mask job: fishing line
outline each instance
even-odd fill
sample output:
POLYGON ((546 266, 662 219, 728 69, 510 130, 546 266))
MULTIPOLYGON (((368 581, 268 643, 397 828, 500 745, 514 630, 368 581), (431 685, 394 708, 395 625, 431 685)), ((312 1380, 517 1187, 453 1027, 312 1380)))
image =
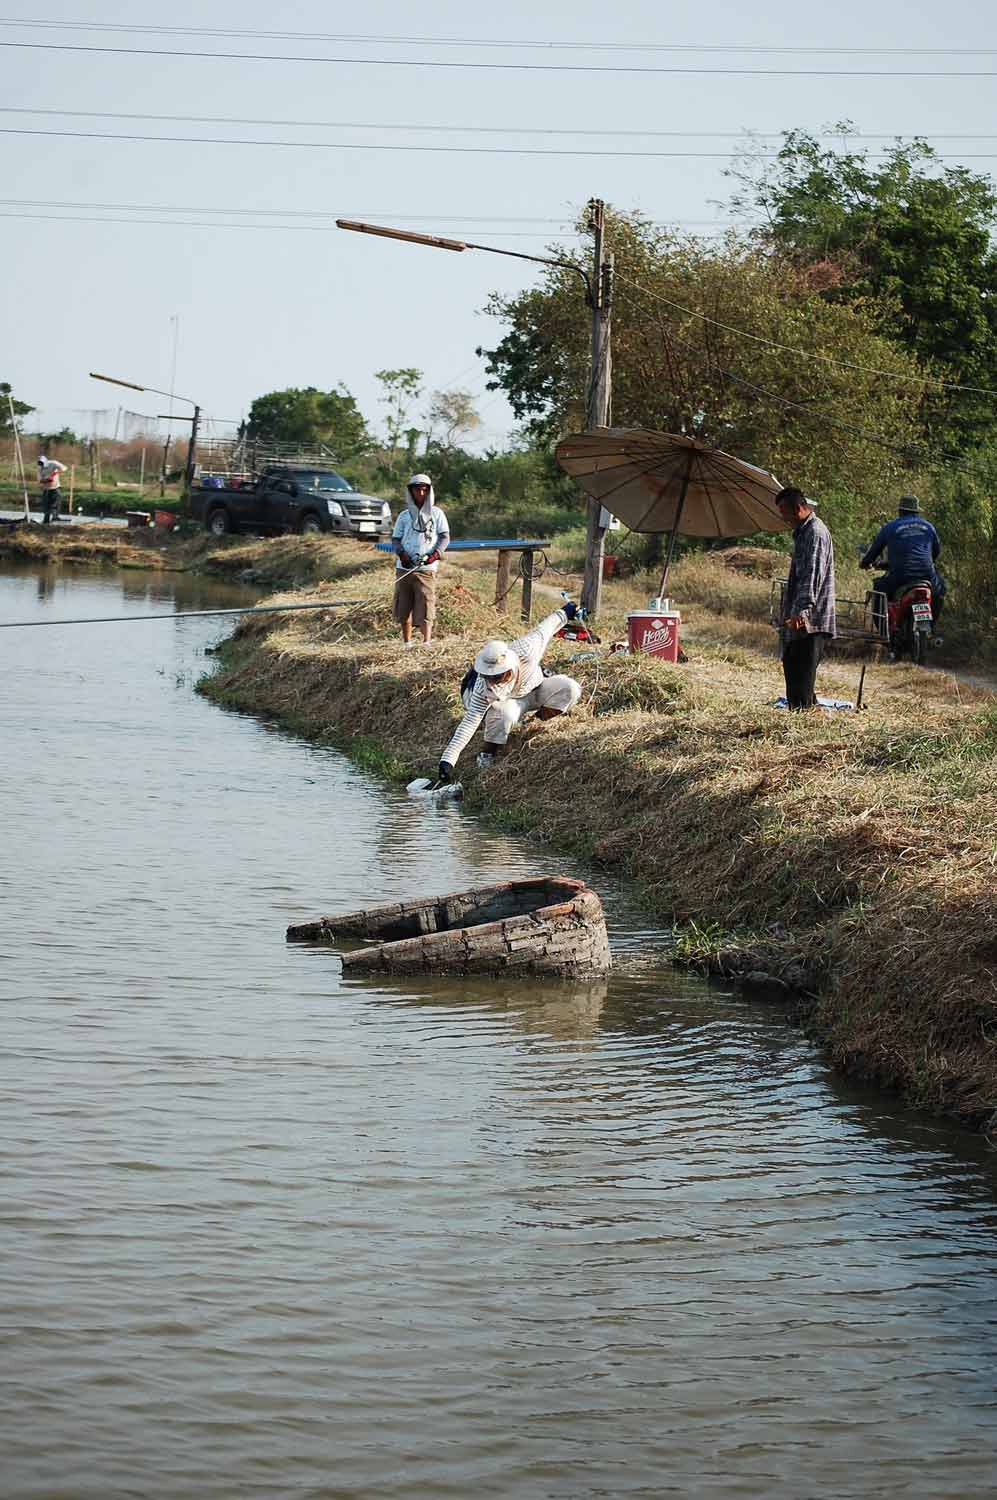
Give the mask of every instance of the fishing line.
POLYGON ((236 616, 256 614, 355 607, 364 604, 367 600, 329 601, 319 603, 305 603, 239 608, 204 610, 178 611, 141 615, 102 617, 86 617, 50 620, 14 621, 0 621, 0 628, 27 628, 44 626, 77 625, 99 623, 130 623, 166 619, 174 620, 197 617, 218 616, 236 616))

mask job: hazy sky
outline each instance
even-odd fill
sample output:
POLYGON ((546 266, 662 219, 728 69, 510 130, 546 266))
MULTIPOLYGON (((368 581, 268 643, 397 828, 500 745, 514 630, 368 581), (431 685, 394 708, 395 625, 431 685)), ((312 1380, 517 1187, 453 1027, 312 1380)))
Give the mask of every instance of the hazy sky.
POLYGON ((592 195, 706 232, 729 188, 721 174, 739 131, 819 130, 846 116, 863 132, 923 134, 975 170, 997 170, 996 78, 896 77, 901 70, 997 71, 997 21, 979 1, 878 0, 806 7, 783 0, 662 4, 660 0, 536 5, 512 0, 499 7, 370 0, 362 7, 309 0, 276 8, 259 0, 181 0, 166 10, 145 0, 41 0, 35 25, 0 22, 3 259, 0 376, 39 409, 39 423, 89 430, 94 407, 160 412, 163 402, 89 381, 90 368, 169 387, 175 317, 179 330, 176 388, 218 418, 239 418, 261 392, 290 385, 348 386, 370 420, 379 421, 375 369, 412 365, 424 370, 427 390, 458 385, 481 395, 482 444, 500 440, 512 422, 504 399, 488 392, 476 345, 497 339, 500 327, 481 311, 491 289, 510 292, 531 284, 538 267, 476 252, 459 256, 351 235, 332 228, 335 216, 367 217, 541 254, 592 195), (255 144, 96 139, 76 133, 226 138, 255 144), (263 54, 262 60, 145 55, 135 50, 263 54), (736 69, 707 73, 562 71, 563 68, 736 69), (533 69, 410 66, 415 62, 531 64, 533 69), (279 56, 390 60, 390 66, 334 61, 270 61, 279 56), (856 48, 850 53, 715 50, 719 48, 856 48), (819 70, 885 72, 893 77, 813 76, 819 70), (598 154, 699 151, 719 157, 598 154), (484 154, 483 147, 576 154, 484 154), (361 144, 465 150, 358 149, 361 144), (802 70, 793 77, 742 70, 802 70))

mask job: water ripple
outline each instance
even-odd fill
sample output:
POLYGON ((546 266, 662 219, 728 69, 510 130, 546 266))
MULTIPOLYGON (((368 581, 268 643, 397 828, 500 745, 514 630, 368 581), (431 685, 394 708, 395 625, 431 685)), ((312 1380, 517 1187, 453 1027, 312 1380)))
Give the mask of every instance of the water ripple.
MULTIPOLYGON (((674 974, 663 961, 664 939, 614 886, 604 891, 618 969, 606 984, 346 980, 334 955, 282 942, 290 919, 549 869, 544 852, 484 830, 455 808, 418 812, 329 752, 205 704, 188 688, 213 624, 137 625, 124 635, 25 632, 4 658, 6 763, 30 768, 5 819, 0 952, 0 1273, 4 1500, 290 1496, 343 1500, 610 1496, 963 1497, 992 1489, 997 1338, 994 1169, 980 1146, 831 1078, 808 1044, 771 1011, 674 974)), ((0 615, 100 612, 123 594, 115 578, 59 580, 21 570, 0 578, 0 615)), ((125 609, 156 609, 171 592, 130 582, 125 609)), ((209 586, 177 579, 188 607, 210 602, 209 586)))

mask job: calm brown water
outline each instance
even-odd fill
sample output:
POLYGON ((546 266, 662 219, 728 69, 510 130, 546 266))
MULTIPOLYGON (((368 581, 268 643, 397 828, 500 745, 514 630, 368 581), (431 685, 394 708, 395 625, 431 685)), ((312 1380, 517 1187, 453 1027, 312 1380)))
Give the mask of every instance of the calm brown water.
MULTIPOLYGON (((770 1012, 677 976, 652 956, 659 938, 612 885, 602 885, 619 965, 607 985, 571 989, 454 982, 344 983, 334 956, 283 943, 285 923, 339 908, 551 868, 542 850, 487 833, 456 808, 428 810, 380 787, 337 756, 205 703, 191 689, 226 621, 1 632, 0 718, 5 776, 0 875, 0 1492, 6 1500, 279 1496, 440 1500, 444 1497, 965 1497, 994 1493, 997 1255, 994 1162, 978 1143, 834 1081, 809 1046, 770 1012)), ((68 579, 9 570, 0 576, 0 619, 158 611, 246 601, 195 580, 68 579)))

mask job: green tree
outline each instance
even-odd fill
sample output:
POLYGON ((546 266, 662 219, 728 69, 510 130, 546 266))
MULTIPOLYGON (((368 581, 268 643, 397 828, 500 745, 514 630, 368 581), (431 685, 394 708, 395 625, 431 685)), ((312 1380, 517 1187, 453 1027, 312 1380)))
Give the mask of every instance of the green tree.
POLYGON ((11 412, 11 402, 15 419, 30 414, 34 409, 31 405, 12 397, 12 385, 7 382, 0 382, 0 433, 8 434, 12 433, 11 412))
POLYGON ((385 423, 387 443, 393 457, 400 445, 400 439, 405 431, 410 411, 422 393, 422 372, 416 368, 404 367, 396 369, 375 372, 375 378, 380 383, 382 391, 379 401, 386 409, 385 423))
POLYGON ((269 441, 315 445, 322 444, 330 448, 338 460, 346 460, 369 449, 371 441, 364 419, 352 395, 341 385, 325 393, 313 387, 287 389, 268 393, 255 399, 250 409, 247 425, 249 436, 269 441))
MULTIPOLYGON (((865 304, 832 303, 815 291, 807 275, 731 235, 722 245, 662 232, 637 215, 609 214, 606 231, 616 268, 613 314, 613 424, 693 434, 767 468, 784 480, 817 491, 846 482, 870 500, 897 483, 920 432, 919 412, 926 377, 914 357, 882 336, 880 310, 865 304)), ((542 441, 584 427, 590 322, 576 275, 558 266, 544 271, 540 285, 510 298, 493 295, 488 310, 505 324, 505 336, 487 355, 493 387, 505 390, 515 412, 542 441)))
POLYGON ((84 446, 81 438, 71 429, 65 426, 60 429, 48 432, 39 432, 32 434, 43 447, 68 446, 84 446))
MULTIPOLYGON (((866 152, 825 146, 807 132, 786 131, 774 164, 748 156, 730 174, 740 183, 730 206, 762 213, 764 221, 754 233, 755 244, 812 276, 828 300, 860 303, 877 298, 883 309, 883 332, 912 353, 941 381, 997 391, 997 257, 991 240, 997 217, 997 199, 991 179, 959 167, 943 168, 934 150, 923 141, 897 142, 881 161, 870 162, 866 152)), ((991 436, 997 417, 992 396, 947 389, 940 383, 933 387, 923 415, 927 433, 944 448, 959 451, 974 447, 991 436)), ((845 121, 837 128, 846 134, 852 127, 845 121)))

